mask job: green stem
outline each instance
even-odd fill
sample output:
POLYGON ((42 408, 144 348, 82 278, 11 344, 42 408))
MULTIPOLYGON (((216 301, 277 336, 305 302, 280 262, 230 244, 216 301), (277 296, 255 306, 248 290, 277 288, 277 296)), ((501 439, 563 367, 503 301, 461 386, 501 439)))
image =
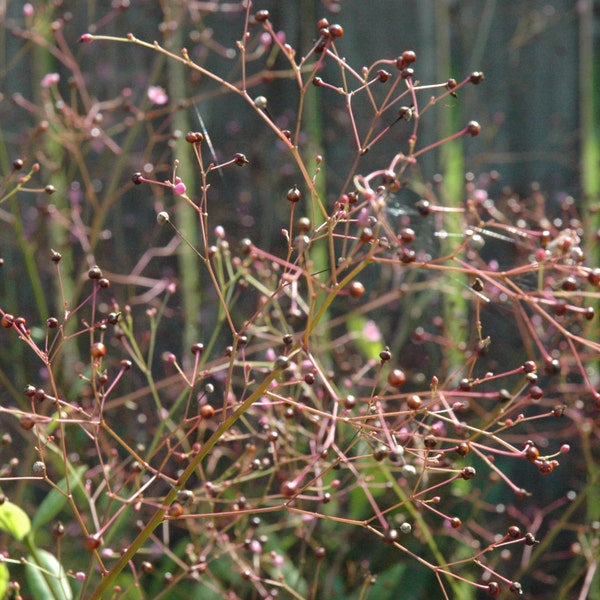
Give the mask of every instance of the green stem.
MULTIPOLYGON (((184 348, 189 348, 198 341, 200 333, 199 328, 201 305, 200 271, 197 254, 186 245, 181 245, 178 255, 180 277, 179 285, 182 302, 184 348)), ((188 195, 193 198, 195 185, 195 157, 191 145, 185 141, 185 137, 180 134, 175 144, 175 154, 179 161, 177 173, 186 186, 188 195)), ((168 66, 168 92, 172 102, 176 103, 183 100, 187 97, 186 75, 187 69, 182 63, 173 61, 168 66)), ((177 227, 185 239, 193 243, 198 234, 198 215, 194 208, 186 203, 181 203, 177 209, 177 227)), ((192 129, 188 112, 179 109, 172 116, 172 131, 186 132, 192 129)), ((179 27, 169 33, 168 48, 174 52, 179 52, 184 45, 183 38, 183 28, 179 27)), ((165 23, 170 21, 167 14, 165 23)))
MULTIPOLYGON (((464 297, 462 284, 467 285, 467 276, 457 273, 452 276, 458 281, 450 287, 457 291, 443 296, 443 314, 447 337, 454 343, 446 349, 446 365, 450 374, 464 362, 464 356, 459 344, 467 342, 467 331, 466 320, 469 312, 467 302, 464 297)), ((445 205, 452 208, 461 207, 464 187, 464 158, 462 144, 456 141, 442 146, 440 156, 444 174, 443 187, 445 205)), ((436 3, 436 58, 437 78, 443 80, 451 71, 451 44, 450 35, 451 27, 450 8, 447 3, 436 3)), ((456 112, 449 110, 439 112, 439 138, 444 139, 459 129, 456 112)), ((444 218, 444 228, 451 233, 462 233, 461 212, 447 212, 444 218)), ((452 254, 455 237, 449 236, 441 243, 442 254, 452 254)))

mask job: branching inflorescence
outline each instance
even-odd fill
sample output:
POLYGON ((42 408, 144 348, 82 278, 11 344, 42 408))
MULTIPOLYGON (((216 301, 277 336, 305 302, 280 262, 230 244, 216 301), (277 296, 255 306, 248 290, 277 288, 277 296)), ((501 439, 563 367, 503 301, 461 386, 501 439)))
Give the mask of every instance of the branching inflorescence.
MULTIPOLYGON (((271 191, 272 202, 287 206, 280 243, 269 247, 230 232, 214 219, 213 182, 237 169, 253 170, 247 139, 233 155, 220 160, 205 128, 182 135, 192 151, 198 186, 181 176, 182 158, 175 157, 167 171, 141 164, 123 188, 141 199, 156 194, 156 229, 169 231, 173 241, 145 252, 131 273, 106 273, 92 261, 113 199, 102 201, 92 188, 61 217, 88 263, 87 276, 74 282, 80 297, 66 294, 60 252, 48 251, 63 310, 36 328, 1 305, 3 336, 21 341, 38 360, 23 396, 0 407, 1 417, 19 424, 24 441, 34 446, 29 474, 18 459, 2 466, 2 489, 33 482, 43 498, 36 514, 5 529, 28 546, 30 563, 56 598, 75 588, 81 598, 128 597, 134 587, 153 590, 153 597, 177 597, 189 585, 207 597, 334 597, 328 571, 343 561, 348 593, 377 585, 377 575, 409 559, 435 579, 441 597, 474 597, 475 593, 523 595, 527 566, 557 510, 580 502, 578 495, 561 491, 547 508, 530 504, 542 479, 560 468, 561 456, 570 452, 567 416, 600 406, 600 397, 588 366, 600 348, 590 330, 600 273, 586 264, 580 221, 546 219, 541 192, 524 201, 510 194, 490 195, 499 174, 467 175, 463 202, 446 207, 435 185, 421 185, 413 207, 397 203, 421 157, 441 145, 480 134, 480 125, 472 120, 444 139, 420 145, 420 124, 464 89, 483 82, 482 72, 433 84, 417 81, 417 55, 411 49, 357 70, 343 58, 343 26, 320 19, 312 48, 302 57, 275 28, 268 12, 235 2, 244 24, 236 50, 241 75, 234 80, 156 42, 86 33, 79 39, 84 48, 126 44, 124 52, 149 51, 176 62, 243 100, 295 164, 296 184, 271 191), (210 289, 210 324, 188 352, 170 351, 162 333, 176 318, 177 281, 145 277, 146 266, 182 247, 191 248, 210 289), (326 180, 327 154, 307 155, 307 99, 312 94, 343 101, 353 158, 333 190, 326 180), (290 127, 271 111, 267 92, 252 93, 261 83, 287 79, 296 85, 295 123, 290 127), (449 335, 443 307, 454 302, 464 308, 462 340, 449 335), (198 236, 190 240, 175 221, 181 205, 193 210, 198 236), (389 156, 381 144, 402 126, 406 145, 389 156), (119 302, 115 286, 146 288, 134 301, 119 302), (101 217, 84 226, 78 205, 87 201, 101 217), (61 369, 75 347, 77 386, 61 369), (35 540, 51 524, 54 537, 42 552, 35 540), (60 554, 66 541, 83 553, 60 554), (363 173, 366 155, 380 166, 363 173), (507 343, 502 327, 514 332, 507 343)), ((95 122, 94 138, 118 156, 123 149, 98 117, 102 112, 78 75, 74 85, 88 114, 60 110, 63 126, 72 133, 65 145, 84 143, 83 131, 95 122)), ((17 162, 2 191, 3 202, 20 192, 40 167, 16 181, 17 162)), ((147 95, 156 105, 169 105, 167 91, 155 87, 147 95)), ((5 563, 18 562, 18 555, 8 552, 5 563)))

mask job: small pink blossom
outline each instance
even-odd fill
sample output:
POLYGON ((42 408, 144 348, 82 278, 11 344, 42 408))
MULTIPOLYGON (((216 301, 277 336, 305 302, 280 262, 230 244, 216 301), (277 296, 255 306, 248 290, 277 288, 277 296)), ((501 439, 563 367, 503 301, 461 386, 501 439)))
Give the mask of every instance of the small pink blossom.
POLYGON ((34 15, 35 11, 34 6, 30 3, 28 2, 23 5, 23 15, 26 17, 31 17, 34 15))
POLYGON ((57 73, 47 73, 42 79, 40 84, 42 88, 48 88, 52 86, 57 84, 60 80, 60 75, 57 73))
POLYGON ((363 330, 363 334, 368 341, 373 342, 377 342, 381 341, 382 337, 381 331, 373 320, 368 320, 365 324, 363 330))
POLYGON ((184 183, 180 181, 173 186, 173 190, 174 194, 179 195, 184 195, 186 192, 186 187, 184 183))
POLYGON ((262 33, 259 39, 260 43, 264 48, 268 48, 271 44, 272 43, 272 39, 270 34, 266 32, 265 32, 263 33, 262 33))
POLYGON ((163 87, 159 86, 149 86, 147 93, 148 98, 156 105, 163 105, 169 102, 168 96, 166 92, 163 87))

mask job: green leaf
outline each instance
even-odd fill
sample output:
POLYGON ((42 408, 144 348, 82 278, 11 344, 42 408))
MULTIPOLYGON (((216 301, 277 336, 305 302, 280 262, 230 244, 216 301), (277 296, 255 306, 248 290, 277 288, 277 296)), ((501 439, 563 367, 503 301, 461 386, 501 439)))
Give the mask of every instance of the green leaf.
MULTIPOLYGON (((35 531, 50 521, 62 510, 67 501, 67 486, 66 479, 62 479, 57 485, 58 489, 54 488, 50 490, 37 509, 33 518, 32 527, 35 531)), ((70 475, 71 479, 71 492, 82 486, 81 478, 87 469, 86 465, 81 465, 70 475)))
POLYGON ((31 530, 31 522, 25 511, 15 504, 7 500, 0 506, 0 530, 5 531, 18 540, 22 540, 31 530))
POLYGON ((4 598, 5 595, 8 589, 9 581, 9 571, 6 564, 0 562, 0 598, 4 598))
POLYGON ((30 553, 27 557, 28 561, 25 567, 27 581, 32 598, 36 600, 47 600, 51 599, 72 600, 73 596, 69 583, 64 570, 62 566, 54 555, 47 551, 42 549, 35 549, 35 555, 30 553))

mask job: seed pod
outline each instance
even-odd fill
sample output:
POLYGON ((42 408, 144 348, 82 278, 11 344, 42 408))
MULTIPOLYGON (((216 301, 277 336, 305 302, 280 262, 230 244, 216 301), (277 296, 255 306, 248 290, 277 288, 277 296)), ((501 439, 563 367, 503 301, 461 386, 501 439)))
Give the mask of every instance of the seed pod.
POLYGON ((478 71, 474 71, 470 76, 470 82, 476 85, 480 83, 484 79, 484 75, 483 72, 478 71))
POLYGON ((289 202, 295 203, 302 199, 302 194, 297 185, 295 185, 289 190, 288 191, 286 197, 289 202))
POLYGON ((398 369, 393 369, 388 375, 388 384, 394 387, 399 387, 403 386, 406 382, 407 378, 405 374, 402 370, 398 369))
POLYGON ((258 10, 255 14, 255 21, 263 23, 270 19, 270 14, 268 10, 258 10))

